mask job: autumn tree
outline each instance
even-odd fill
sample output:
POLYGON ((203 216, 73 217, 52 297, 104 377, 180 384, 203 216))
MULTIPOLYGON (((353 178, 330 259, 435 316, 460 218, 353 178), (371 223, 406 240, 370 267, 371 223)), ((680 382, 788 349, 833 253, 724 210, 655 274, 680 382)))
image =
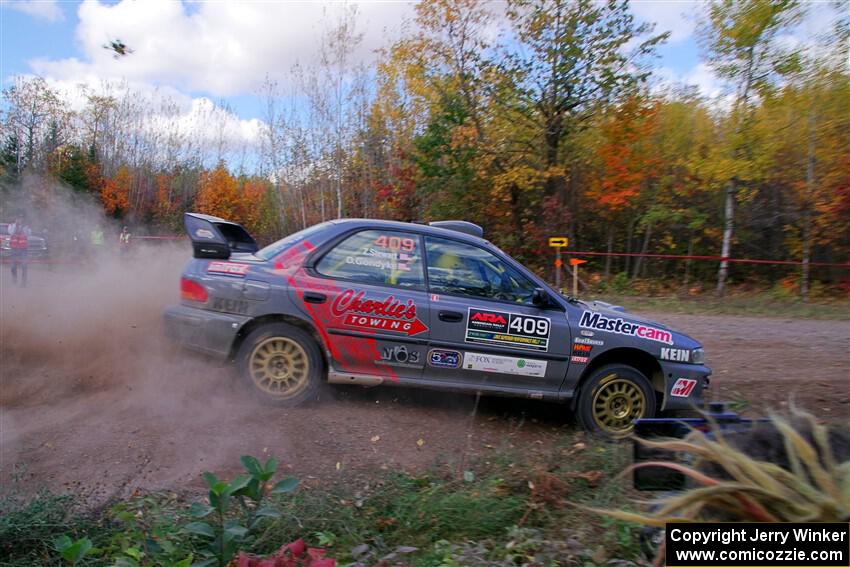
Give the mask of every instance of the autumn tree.
POLYGON ((700 37, 707 62, 721 78, 730 81, 734 88, 734 100, 726 142, 724 205, 724 225, 721 252, 722 259, 718 272, 717 295, 724 295, 730 265, 725 259, 730 256, 734 227, 734 214, 740 184, 748 178, 752 155, 749 145, 753 95, 768 88, 781 72, 785 55, 776 44, 777 36, 800 18, 798 0, 713 0, 708 6, 706 23, 700 27, 700 37))
POLYGON ((220 161, 214 170, 202 173, 199 180, 199 187, 195 202, 195 208, 200 212, 223 218, 240 223, 244 222, 247 215, 245 204, 240 194, 238 181, 230 174, 224 162, 220 161))
POLYGON ((107 214, 117 218, 122 218, 129 212, 130 204, 130 194, 132 179, 132 175, 129 169, 125 166, 120 166, 114 176, 103 179, 100 195, 104 210, 107 214))

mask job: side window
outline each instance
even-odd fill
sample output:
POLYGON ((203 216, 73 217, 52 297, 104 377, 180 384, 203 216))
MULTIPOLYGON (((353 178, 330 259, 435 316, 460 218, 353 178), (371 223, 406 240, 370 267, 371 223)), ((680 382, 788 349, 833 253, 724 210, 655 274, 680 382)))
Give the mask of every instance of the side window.
POLYGON ((463 295, 531 305, 535 284, 515 269, 491 253, 478 247, 454 241, 430 237, 426 237, 426 251, 430 292, 463 295))
POLYGON ((316 269, 321 275, 372 284, 387 285, 409 288, 424 288, 424 280, 419 235, 395 231, 367 230, 355 234, 345 239, 326 254, 316 265, 316 269))

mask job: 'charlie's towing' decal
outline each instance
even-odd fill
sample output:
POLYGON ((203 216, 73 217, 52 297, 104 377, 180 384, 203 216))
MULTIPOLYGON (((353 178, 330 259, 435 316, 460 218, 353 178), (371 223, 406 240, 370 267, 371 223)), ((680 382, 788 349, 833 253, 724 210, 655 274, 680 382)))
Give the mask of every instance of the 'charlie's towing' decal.
POLYGON ((579 326, 618 334, 634 336, 667 344, 673 344, 672 333, 664 330, 648 326, 641 323, 630 322, 620 318, 610 318, 599 313, 588 311, 584 311, 579 322, 579 326))
POLYGON ((412 299, 403 302, 391 295, 381 300, 363 298, 366 292, 358 290, 347 289, 336 297, 331 307, 332 312, 336 317, 340 318, 343 325, 361 329, 396 332, 411 336, 428 330, 427 326, 417 317, 417 307, 412 299))

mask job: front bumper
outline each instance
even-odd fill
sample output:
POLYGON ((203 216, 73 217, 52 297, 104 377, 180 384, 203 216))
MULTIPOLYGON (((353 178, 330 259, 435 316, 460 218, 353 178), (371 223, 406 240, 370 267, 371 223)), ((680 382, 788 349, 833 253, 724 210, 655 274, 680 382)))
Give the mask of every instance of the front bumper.
POLYGON ((187 348, 205 353, 219 359, 224 360, 230 356, 235 339, 241 329, 250 319, 244 316, 205 310, 181 304, 167 308, 163 316, 164 328, 166 337, 187 348))
POLYGON ((708 386, 711 369, 704 365, 684 364, 673 362, 661 361, 662 372, 665 379, 665 388, 661 410, 680 410, 701 408, 705 405, 704 394, 708 386))

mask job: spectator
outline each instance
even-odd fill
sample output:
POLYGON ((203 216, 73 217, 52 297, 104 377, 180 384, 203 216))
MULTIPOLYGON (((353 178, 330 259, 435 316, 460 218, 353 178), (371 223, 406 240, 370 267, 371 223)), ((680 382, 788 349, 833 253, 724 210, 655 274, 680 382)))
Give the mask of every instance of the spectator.
POLYGON ((10 236, 11 264, 11 271, 13 279, 13 284, 18 284, 18 268, 21 267, 21 277, 20 286, 25 287, 27 282, 28 240, 32 232, 29 226, 25 224, 22 216, 18 215, 15 220, 8 228, 10 236))

